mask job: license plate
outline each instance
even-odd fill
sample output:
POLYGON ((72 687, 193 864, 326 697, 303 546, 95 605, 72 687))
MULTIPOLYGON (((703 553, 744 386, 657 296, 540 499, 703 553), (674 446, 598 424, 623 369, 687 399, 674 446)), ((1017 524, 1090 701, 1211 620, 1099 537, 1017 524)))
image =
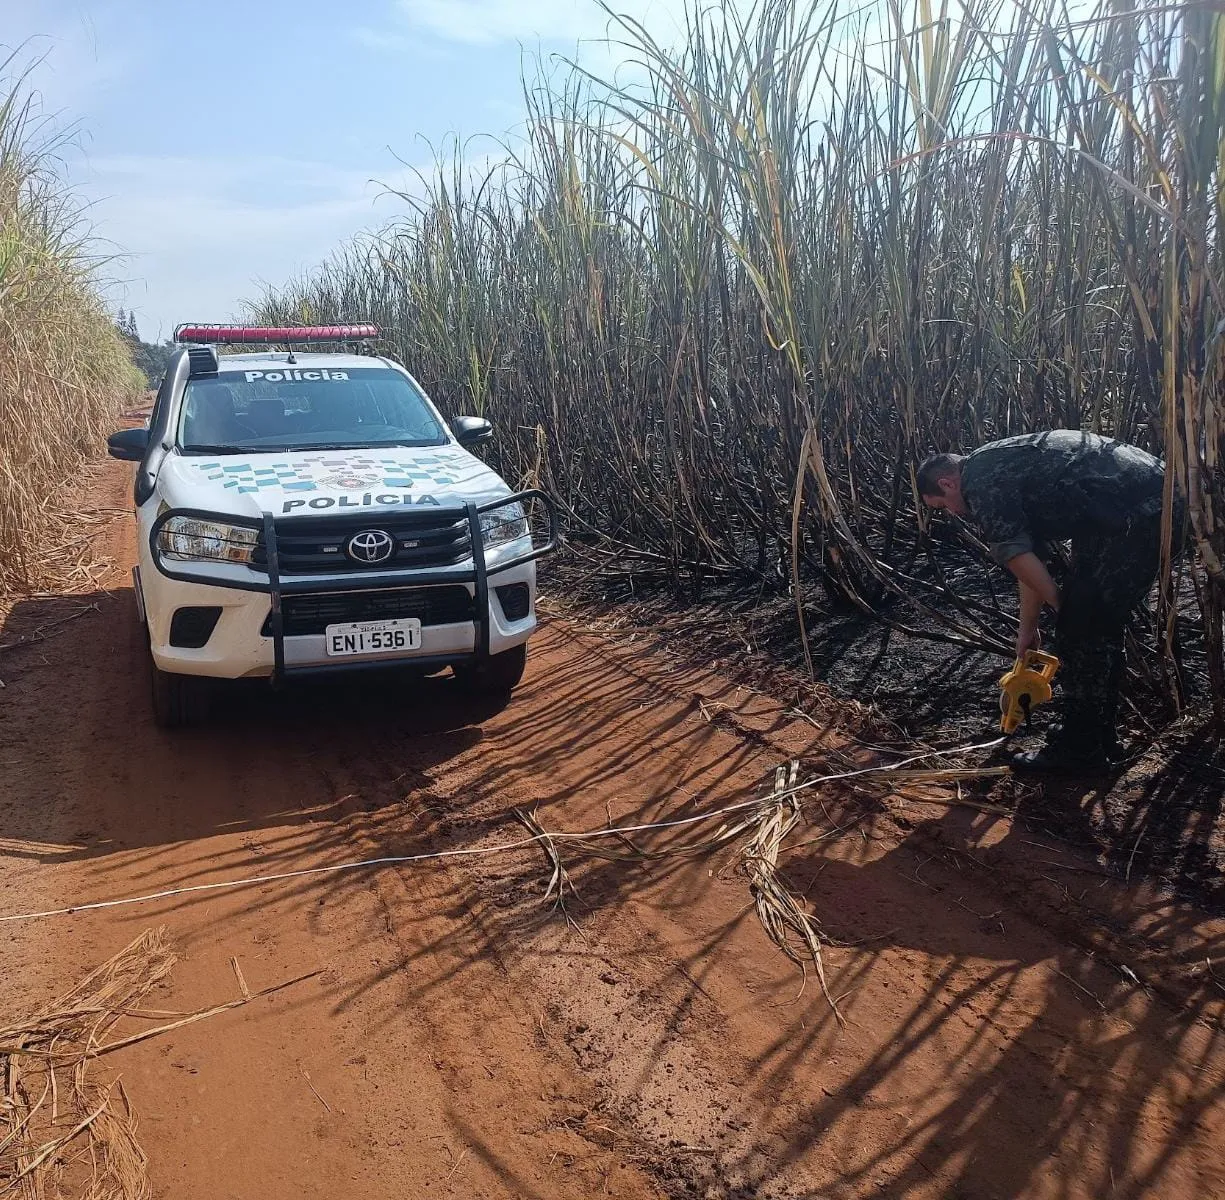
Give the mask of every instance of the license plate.
POLYGON ((329 656, 348 656, 378 653, 393 653, 419 649, 422 643, 420 619, 394 619, 390 620, 328 625, 325 630, 326 651, 329 656))

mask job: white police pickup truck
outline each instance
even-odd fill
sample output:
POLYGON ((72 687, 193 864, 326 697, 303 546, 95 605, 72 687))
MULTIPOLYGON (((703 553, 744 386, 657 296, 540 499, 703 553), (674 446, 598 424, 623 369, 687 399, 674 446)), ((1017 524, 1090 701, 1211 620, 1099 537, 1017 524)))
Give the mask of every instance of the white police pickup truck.
POLYGON ((401 366, 364 349, 376 326, 319 327, 179 326, 175 340, 186 344, 170 361, 146 428, 126 429, 108 438, 111 456, 137 463, 134 491, 139 539, 134 589, 151 650, 155 718, 165 728, 205 719, 216 680, 266 676, 277 684, 301 677, 393 665, 435 673, 448 667, 467 692, 508 695, 524 673, 527 641, 535 629, 535 560, 557 546, 556 510, 548 496, 535 490, 517 493, 466 449, 493 437, 487 420, 461 416, 449 427, 417 382, 401 366), (548 539, 535 546, 528 521, 531 505, 547 516, 548 539), (304 353, 295 346, 348 342, 358 353, 304 353), (222 344, 286 347, 252 353, 216 353, 222 344))

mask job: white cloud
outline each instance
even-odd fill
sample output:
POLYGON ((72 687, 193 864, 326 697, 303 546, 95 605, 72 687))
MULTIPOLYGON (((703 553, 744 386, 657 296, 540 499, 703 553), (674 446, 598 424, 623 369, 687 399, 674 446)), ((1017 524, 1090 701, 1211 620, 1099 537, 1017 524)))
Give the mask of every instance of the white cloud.
POLYGON ((409 23, 449 40, 476 43, 492 43, 510 40, 545 38, 549 40, 568 41, 601 36, 607 24, 607 15, 595 3, 570 0, 400 0, 399 9, 409 23))
MULTIPOLYGON (((620 37, 615 20, 594 0, 396 0, 390 27, 386 32, 363 27, 353 33, 362 44, 388 49, 417 49, 421 42, 408 36, 405 30, 429 33, 446 41, 483 45, 514 41, 569 43, 601 40, 610 35, 620 37)), ((678 18, 684 9, 684 0, 625 0, 611 4, 614 14, 623 12, 650 27, 659 26, 669 40, 679 27, 678 18)))
POLYGON ((445 60, 451 57, 450 49, 436 40, 423 39, 419 33, 412 32, 404 21, 394 18, 399 23, 382 29, 370 26, 360 26, 349 31, 349 36, 362 50, 399 56, 409 54, 415 59, 445 60))

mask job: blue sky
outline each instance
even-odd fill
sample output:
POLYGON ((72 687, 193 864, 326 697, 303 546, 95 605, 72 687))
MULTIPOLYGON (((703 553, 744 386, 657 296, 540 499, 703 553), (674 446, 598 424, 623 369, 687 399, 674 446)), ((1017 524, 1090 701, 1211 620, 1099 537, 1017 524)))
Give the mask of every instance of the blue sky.
MULTIPOLYGON (((63 153, 65 171, 88 205, 87 216, 102 250, 124 256, 105 265, 110 304, 134 309, 144 338, 166 338, 180 321, 222 320, 237 315, 242 300, 258 296, 261 281, 277 283, 316 264, 345 237, 383 223, 404 207, 385 187, 412 187, 404 163, 424 167, 447 136, 504 135, 522 124, 520 68, 525 55, 577 54, 599 70, 615 63, 616 51, 600 44, 608 18, 591 0, 224 0, 6 0, 0 43, 40 62, 32 76, 44 110, 76 133, 63 153)), ((675 40, 684 0, 619 0, 615 8, 642 20, 663 40, 675 40)), ((484 142, 474 152, 493 153, 497 147, 484 142)))

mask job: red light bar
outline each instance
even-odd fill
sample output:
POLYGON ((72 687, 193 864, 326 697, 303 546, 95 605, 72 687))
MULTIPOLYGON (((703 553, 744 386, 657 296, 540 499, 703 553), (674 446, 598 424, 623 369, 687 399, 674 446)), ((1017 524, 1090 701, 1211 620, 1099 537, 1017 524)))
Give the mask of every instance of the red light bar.
POLYGON ((261 344, 348 341, 376 338, 379 334, 379 326, 372 324, 283 327, 228 325, 181 325, 175 329, 174 341, 219 344, 261 344))

